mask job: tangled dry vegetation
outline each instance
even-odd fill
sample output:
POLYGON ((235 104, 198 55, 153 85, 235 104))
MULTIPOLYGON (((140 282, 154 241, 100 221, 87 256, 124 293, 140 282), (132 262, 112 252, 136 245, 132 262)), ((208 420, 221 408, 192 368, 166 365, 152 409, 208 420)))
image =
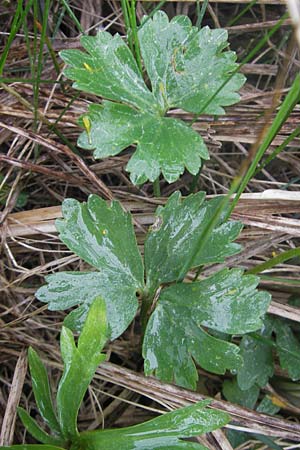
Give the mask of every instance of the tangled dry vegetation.
MULTIPOLYGON (((47 363, 54 383, 61 373, 58 337, 64 314, 50 311, 35 299, 35 291, 44 281, 44 276, 58 270, 82 270, 83 263, 63 246, 57 236, 54 220, 61 215, 60 203, 69 196, 84 201, 89 193, 96 193, 106 199, 119 199, 134 215, 139 244, 143 243, 146 228, 153 223, 153 211, 176 189, 187 195, 191 189, 204 190, 211 196, 227 193, 231 182, 244 160, 250 160, 262 135, 274 118, 278 102, 287 91, 300 66, 299 48, 293 37, 291 20, 286 18, 278 31, 242 70, 247 76, 240 103, 227 109, 225 116, 217 118, 202 115, 193 126, 204 136, 212 158, 205 164, 198 180, 186 173, 176 184, 161 183, 162 198, 154 198, 152 183, 146 184, 139 188, 132 185, 124 168, 132 150, 96 163, 88 151, 76 151, 76 141, 80 130, 76 120, 86 109, 93 96, 76 92, 62 75, 62 63, 58 56, 59 50, 80 47, 78 27, 68 12, 67 4, 76 16, 83 30, 91 34, 100 29, 125 34, 119 1, 90 0, 83 2, 74 0, 69 2, 52 1, 45 44, 40 50, 40 19, 38 9, 35 22, 30 14, 10 45, 0 85, 1 249, 0 370, 1 378, 0 405, 1 445, 24 442, 24 430, 16 416, 16 406, 20 403, 34 416, 35 410, 26 360, 26 350, 31 344, 47 363)), ((155 412, 190 403, 206 395, 216 397, 213 406, 230 412, 241 428, 252 432, 250 440, 243 448, 269 448, 267 444, 255 440, 254 434, 273 437, 282 448, 290 449, 300 441, 299 404, 276 390, 270 383, 264 390, 282 403, 281 415, 273 417, 248 410, 223 400, 220 393, 222 377, 202 372, 198 394, 142 376, 141 370, 140 343, 132 327, 120 338, 108 345, 110 361, 99 368, 80 413, 80 427, 91 429, 104 423, 106 427, 132 425, 154 416, 155 412)), ((300 228, 300 178, 299 137, 294 137, 283 152, 251 180, 232 216, 246 224, 239 240, 244 246, 243 252, 230 258, 226 265, 251 268, 277 254, 299 246, 300 228)), ((228 29, 231 48, 237 52, 240 62, 287 9, 281 1, 252 2, 241 17, 237 17, 246 4, 216 2, 209 4, 203 22, 213 27, 224 27, 228 29)), ((286 303, 292 293, 299 295, 299 259, 295 258, 270 269, 260 284, 273 295, 269 313, 300 323, 300 310, 286 303)), ((7 1, 0 6, 1 38, 1 53, 5 49, 17 2, 7 1)), ((268 152, 279 146, 295 129, 300 120, 300 106, 292 112, 269 148, 268 152)), ((196 2, 167 2, 163 7, 170 16, 183 13, 196 21, 196 2)), ((205 437, 205 444, 212 449, 232 449, 222 430, 205 437)), ((138 19, 156 5, 150 2, 137 2, 138 19)), ((173 115, 185 119, 189 116, 178 109, 173 115)), ((276 375, 286 376, 278 366, 276 375)))

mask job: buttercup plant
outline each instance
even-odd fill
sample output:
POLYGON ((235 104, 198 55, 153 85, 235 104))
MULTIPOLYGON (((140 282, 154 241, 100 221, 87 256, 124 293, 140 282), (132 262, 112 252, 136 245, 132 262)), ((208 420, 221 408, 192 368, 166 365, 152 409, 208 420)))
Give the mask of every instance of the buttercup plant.
POLYGON ((96 298, 92 304, 76 346, 71 330, 63 326, 60 339, 61 353, 64 363, 64 370, 58 386, 55 406, 53 405, 51 392, 46 370, 39 356, 33 349, 29 350, 29 363, 35 400, 40 414, 51 433, 44 431, 30 415, 22 408, 18 408, 19 416, 28 432, 38 441, 43 444, 27 444, 1 447, 5 450, 60 450, 64 449, 73 450, 85 449, 94 450, 152 450, 169 449, 206 450, 202 444, 187 441, 183 439, 212 431, 227 424, 230 416, 223 412, 206 408, 210 402, 204 401, 166 414, 144 423, 134 426, 121 429, 99 430, 79 432, 77 426, 77 417, 83 398, 99 364, 105 359, 105 355, 101 353, 107 339, 107 326, 105 310, 105 304, 101 298, 96 298))
POLYGON ((141 304, 141 321, 144 332, 143 347, 146 374, 156 374, 160 379, 195 389, 198 377, 195 362, 208 371, 221 374, 228 369, 237 370, 243 363, 238 346, 227 340, 213 336, 214 331, 234 335, 242 335, 260 329, 271 298, 267 292, 256 290, 260 278, 253 275, 243 275, 242 269, 224 269, 207 278, 192 282, 185 282, 184 278, 188 270, 201 267, 207 264, 222 262, 228 257, 240 251, 240 245, 233 242, 239 234, 242 226, 239 222, 225 220, 227 210, 223 210, 218 222, 202 246, 198 249, 198 241, 222 199, 216 198, 206 202, 203 191, 184 198, 176 191, 168 200, 165 206, 157 208, 155 224, 149 229, 144 246, 144 262, 138 249, 130 214, 123 211, 119 202, 115 201, 109 205, 96 195, 91 195, 86 204, 68 198, 63 204, 63 219, 56 221, 60 239, 74 252, 96 270, 85 272, 60 272, 46 277, 47 284, 39 289, 36 294, 38 299, 49 304, 49 309, 61 310, 77 306, 65 319, 66 326, 80 330, 92 301, 100 295, 106 303, 110 339, 114 339, 122 334, 135 317, 138 309, 137 294, 141 304), (196 255, 183 274, 182 269, 190 261, 191 255, 196 255))
POLYGON ((95 36, 83 36, 80 41, 86 52, 73 49, 61 51, 60 55, 67 64, 64 74, 76 82, 72 85, 77 89, 101 96, 104 100, 98 104, 91 104, 88 113, 81 116, 81 123, 86 131, 79 137, 78 145, 85 149, 94 150, 94 158, 104 158, 118 154, 124 149, 133 144, 138 145, 127 166, 133 184, 142 184, 148 180, 155 181, 161 173, 169 183, 176 181, 186 168, 192 174, 197 174, 201 165, 201 160, 209 159, 208 150, 201 136, 190 126, 183 121, 165 116, 173 108, 180 108, 195 115, 204 114, 220 115, 225 113, 223 107, 238 102, 239 98, 238 91, 245 82, 245 77, 235 72, 237 68, 236 55, 233 51, 224 51, 228 45, 226 29, 195 28, 187 16, 176 16, 170 22, 164 11, 157 11, 152 18, 145 17, 140 26, 137 34, 142 58, 146 72, 147 84, 130 49, 118 34, 113 36, 107 32, 100 32, 95 36))

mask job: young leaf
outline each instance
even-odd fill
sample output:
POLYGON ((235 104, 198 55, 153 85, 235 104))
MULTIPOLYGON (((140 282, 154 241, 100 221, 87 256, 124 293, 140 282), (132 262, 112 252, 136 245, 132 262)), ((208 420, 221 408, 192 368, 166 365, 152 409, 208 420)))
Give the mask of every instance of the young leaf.
POLYGON ((178 449, 197 450, 206 449, 202 445, 195 443, 181 440, 181 438, 187 438, 212 431, 225 425, 230 419, 228 415, 220 411, 205 408, 209 402, 204 401, 163 415, 156 418, 145 423, 127 428, 83 433, 79 436, 79 443, 82 448, 87 448, 91 450, 107 449, 114 450, 159 450, 165 448, 169 450, 178 449))
POLYGON ((274 369, 272 350, 272 346, 258 340, 253 337, 247 335, 242 338, 240 345, 241 353, 244 362, 242 367, 238 369, 237 380, 239 388, 246 391, 256 384, 260 387, 264 387, 268 382, 269 378, 274 374, 274 369))
POLYGON ((240 269, 225 269, 200 282, 176 284, 162 290, 155 310, 150 318, 146 329, 143 346, 143 355, 145 359, 145 373, 150 374, 154 372, 160 378, 166 381, 171 381, 175 378, 176 383, 188 387, 195 388, 198 377, 192 358, 206 370, 216 373, 223 373, 228 369, 238 369, 242 363, 238 347, 230 343, 215 338, 204 332, 200 325, 229 334, 243 334, 262 327, 261 316, 266 313, 270 300, 270 294, 256 290, 258 279, 252 276, 243 276, 240 269))
MULTIPOLYGON (((50 429, 55 432, 59 435, 61 430, 53 406, 47 372, 40 358, 33 348, 29 348, 28 352, 28 356, 30 372, 32 381, 32 386, 36 403, 40 413, 43 419, 50 429)), ((25 417, 21 409, 21 418, 25 417)), ((31 435, 33 433, 30 431, 31 435)))
POLYGON ((18 414, 24 426, 31 435, 33 437, 38 441, 44 444, 53 445, 60 445, 64 446, 65 442, 61 439, 57 437, 52 436, 47 433, 42 429, 40 427, 32 417, 22 408, 18 406, 18 414))
POLYGON ((223 50, 228 46, 227 40, 228 36, 227 31, 223 29, 210 30, 207 26, 200 30, 192 25, 190 19, 185 16, 176 16, 169 22, 167 15, 163 11, 159 11, 149 20, 141 27, 138 34, 144 63, 151 82, 153 93, 165 110, 176 107, 195 113, 212 114, 224 114, 223 106, 231 105, 240 100, 237 92, 245 82, 245 77, 240 74, 235 74, 214 99, 210 100, 212 96, 237 67, 235 52, 223 50))
MULTIPOLYGON (((82 308, 77 312, 76 325, 84 321, 88 307, 96 296, 101 296, 107 304, 108 321, 112 340, 120 335, 128 326, 135 316, 138 304, 135 293, 143 288, 143 263, 136 242, 130 214, 124 212, 118 202, 113 202, 110 207, 99 196, 91 195, 85 204, 72 199, 65 200, 63 204, 63 213, 64 219, 57 221, 57 228, 60 233, 60 238, 67 246, 84 260, 100 271, 77 274, 73 272, 51 275, 45 279, 50 283, 39 289, 36 294, 37 298, 44 302, 49 302, 49 309, 56 310, 66 309, 72 306, 83 304, 82 308)), ((71 317, 74 319, 74 312, 71 317)))
MULTIPOLYGON (((179 192, 175 192, 168 200, 167 204, 163 207, 159 207, 156 212, 156 222, 148 234, 145 244, 145 265, 148 289, 152 292, 162 283, 170 282, 177 279, 185 262, 193 251, 203 230, 213 215, 221 199, 217 198, 205 202, 205 192, 200 192, 182 199, 179 192)), ((223 262, 225 258, 239 252, 241 248, 239 244, 231 242, 240 234, 242 226, 241 222, 230 221, 224 222, 225 210, 216 227, 194 260, 194 266, 219 262, 223 262)))
POLYGON ((76 347, 72 333, 67 328, 63 327, 61 334, 61 352, 64 363, 64 372, 59 384, 57 395, 57 406, 62 434, 65 439, 73 440, 78 436, 77 423, 77 419, 78 411, 85 393, 98 365, 105 359, 105 355, 100 353, 107 339, 107 327, 105 309, 105 304, 99 296, 93 303, 90 309, 81 334, 78 341, 78 346, 76 347))
POLYGON ((64 74, 75 82, 73 87, 99 95, 115 103, 104 102, 102 106, 92 105, 88 114, 82 118, 83 123, 89 123, 88 127, 77 143, 83 148, 96 150, 93 156, 101 158, 117 154, 131 144, 137 144, 137 151, 127 165, 132 181, 137 184, 143 183, 148 179, 154 181, 161 171, 168 182, 173 182, 182 174, 185 167, 193 174, 198 172, 202 160, 210 157, 201 136, 181 121, 163 117, 170 108, 177 107, 196 113, 220 114, 224 113, 223 107, 237 102, 239 98, 237 92, 246 80, 242 74, 231 75, 237 66, 235 62, 236 56, 234 52, 223 52, 227 44, 227 34, 225 30, 211 30, 207 27, 199 31, 187 17, 177 16, 170 23, 165 13, 160 11, 144 24, 138 33, 142 55, 152 86, 153 93, 147 87, 143 80, 136 63, 128 47, 118 35, 113 37, 103 31, 94 37, 82 37, 81 42, 86 51, 68 50, 61 52, 61 57, 69 65, 64 74), (213 94, 227 81, 225 87, 212 99, 213 94))

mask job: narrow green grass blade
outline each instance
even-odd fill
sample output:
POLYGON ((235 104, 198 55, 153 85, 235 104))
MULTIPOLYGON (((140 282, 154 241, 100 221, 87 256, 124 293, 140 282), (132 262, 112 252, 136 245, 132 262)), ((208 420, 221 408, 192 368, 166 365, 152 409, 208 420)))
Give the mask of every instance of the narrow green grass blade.
POLYGON ((273 160, 275 159, 278 154, 282 152, 293 139, 300 135, 300 126, 298 126, 283 142, 283 143, 278 146, 259 166, 255 172, 254 175, 255 176, 265 167, 273 160))
POLYGON ((4 67, 8 54, 11 45, 17 33, 24 22, 33 2, 33 0, 29 0, 24 10, 23 9, 22 4, 23 6, 23 2, 22 0, 18 0, 18 3, 16 11, 11 27, 10 35, 9 35, 8 39, 1 56, 0 59, 0 75, 2 75, 4 67))
POLYGON ((290 259, 295 257, 300 256, 300 247, 283 252, 276 256, 261 264, 259 264, 253 268, 247 271, 246 270, 246 274, 256 274, 269 269, 290 259))
POLYGON ((269 146, 274 139, 281 128, 300 99, 300 75, 298 74, 295 79, 276 116, 253 159, 253 160, 248 169, 246 174, 243 176, 235 197, 231 204, 230 210, 227 217, 229 217, 238 202, 241 195, 248 183, 254 175, 256 168, 269 146))
POLYGON ((73 21, 80 33, 85 34, 85 32, 81 26, 81 25, 76 16, 73 12, 69 5, 68 1, 66 0, 61 0, 62 5, 66 8, 66 10, 70 17, 73 21))

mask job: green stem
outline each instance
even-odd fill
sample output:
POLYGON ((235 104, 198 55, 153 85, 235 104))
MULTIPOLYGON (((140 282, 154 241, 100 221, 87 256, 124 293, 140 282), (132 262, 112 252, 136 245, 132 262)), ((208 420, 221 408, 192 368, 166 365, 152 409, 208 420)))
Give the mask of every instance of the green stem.
POLYGON ((263 263, 258 265, 250 270, 246 271, 246 274, 256 274, 269 269, 290 259, 295 257, 300 256, 300 247, 293 249, 283 252, 276 256, 263 263))
POLYGON ((154 196, 156 197, 160 197, 161 195, 160 185, 159 176, 153 183, 153 188, 154 196))

